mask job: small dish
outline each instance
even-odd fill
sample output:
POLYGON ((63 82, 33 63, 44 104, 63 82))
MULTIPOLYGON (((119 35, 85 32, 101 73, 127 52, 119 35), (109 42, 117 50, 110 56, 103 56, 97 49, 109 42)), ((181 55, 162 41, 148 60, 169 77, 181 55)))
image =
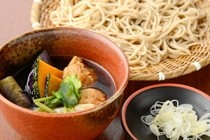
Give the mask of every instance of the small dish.
MULTIPOLYGON (((148 126, 141 121, 141 116, 149 115, 150 113, 150 107, 157 101, 161 101, 163 102, 167 100, 173 100, 175 99, 179 101, 179 104, 190 104, 193 106, 193 110, 195 110, 199 118, 200 117, 206 113, 210 113, 210 96, 207 94, 195 88, 185 85, 171 83, 167 83, 165 84, 159 84, 153 85, 140 89, 132 94, 125 102, 122 108, 121 118, 122 120, 122 125, 128 139, 141 140, 153 140, 157 139, 155 135, 151 132, 148 126)), ((160 140, 167 140, 166 136, 162 136, 161 135, 160 140)), ((202 136, 202 140, 207 140, 210 138, 202 136)))

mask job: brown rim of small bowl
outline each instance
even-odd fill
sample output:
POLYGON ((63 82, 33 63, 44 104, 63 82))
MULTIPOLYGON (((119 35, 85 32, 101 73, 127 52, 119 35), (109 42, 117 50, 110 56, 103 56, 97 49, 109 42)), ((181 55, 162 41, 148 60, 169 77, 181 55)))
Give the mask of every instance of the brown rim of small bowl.
POLYGON ((171 83, 164 83, 162 84, 158 84, 147 86, 136 91, 127 98, 122 107, 122 111, 121 115, 123 126, 126 131, 131 138, 135 140, 138 140, 132 133, 129 129, 126 121, 126 110, 128 105, 134 97, 135 97, 139 94, 140 94, 145 91, 149 89, 150 89, 158 87, 167 87, 171 86, 174 87, 178 87, 190 90, 195 92, 210 100, 210 96, 205 93, 204 92, 193 87, 181 84, 171 83))
POLYGON ((79 112, 61 113, 60 114, 56 113, 37 112, 29 109, 28 108, 24 108, 13 103, 0 94, 0 100, 12 108, 14 108, 17 110, 19 110, 25 113, 27 113, 39 116, 47 116, 51 115, 49 116, 58 117, 77 116, 86 114, 97 111, 103 108, 107 105, 111 103, 119 97, 123 92, 128 83, 129 71, 129 67, 128 62, 126 57, 122 51, 114 42, 107 38, 94 32, 90 31, 86 29, 75 28, 71 27, 51 27, 49 28, 40 29, 29 31, 27 32, 16 36, 5 43, 0 48, 0 52, 1 50, 5 45, 12 41, 25 36, 35 33, 43 32, 58 29, 58 30, 69 29, 80 30, 89 34, 91 34, 95 36, 99 39, 104 39, 111 44, 113 44, 110 46, 114 46, 116 47, 111 47, 115 50, 116 50, 126 64, 127 65, 127 69, 125 69, 125 72, 126 74, 124 78, 122 83, 123 83, 113 95, 104 102, 100 104, 93 108, 83 111, 79 112))

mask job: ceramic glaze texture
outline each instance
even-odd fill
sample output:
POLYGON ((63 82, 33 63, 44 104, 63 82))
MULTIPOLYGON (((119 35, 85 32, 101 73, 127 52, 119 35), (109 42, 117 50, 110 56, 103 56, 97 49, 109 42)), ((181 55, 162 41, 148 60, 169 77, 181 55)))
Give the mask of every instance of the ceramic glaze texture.
POLYGON ((110 123, 116 115, 119 110, 123 95, 123 91, 127 85, 129 72, 129 67, 126 58, 120 49, 111 41, 99 35, 89 31, 73 28, 62 27, 58 28, 52 28, 33 31, 20 36, 10 41, 3 46, 0 51, 0 79, 12 74, 35 58, 45 48, 51 56, 63 56, 76 55, 93 61, 101 65, 110 72, 113 78, 116 86, 116 92, 102 104, 93 109, 78 113, 55 114, 36 112, 23 108, 12 103, 0 94, 0 108, 4 117, 13 128, 24 138, 28 140, 45 140, 49 139, 64 140, 91 140, 103 132, 103 131, 110 123))

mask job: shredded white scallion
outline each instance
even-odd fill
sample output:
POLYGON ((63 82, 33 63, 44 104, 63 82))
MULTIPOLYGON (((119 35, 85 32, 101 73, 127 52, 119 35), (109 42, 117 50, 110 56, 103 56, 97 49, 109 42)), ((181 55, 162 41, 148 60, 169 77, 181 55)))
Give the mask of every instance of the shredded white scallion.
POLYGON ((168 100, 164 102, 157 101, 150 109, 150 114, 146 116, 142 116, 141 119, 142 122, 148 125, 152 133, 157 136, 158 140, 160 136, 164 135, 171 140, 177 140, 181 137, 185 140, 202 140, 201 136, 205 135, 209 137, 210 137, 210 113, 205 113, 199 120, 198 117, 193 109, 193 106, 189 104, 181 104, 180 106, 178 100, 172 100, 170 101, 168 100))

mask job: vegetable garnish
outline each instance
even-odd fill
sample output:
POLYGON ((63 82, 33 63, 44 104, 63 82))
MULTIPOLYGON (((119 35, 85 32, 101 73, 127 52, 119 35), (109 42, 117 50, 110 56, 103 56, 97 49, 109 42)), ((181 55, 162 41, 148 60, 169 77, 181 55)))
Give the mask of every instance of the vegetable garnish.
POLYGON ((62 81, 59 89, 55 94, 57 94, 61 95, 62 100, 64 104, 64 105, 71 106, 75 106, 77 104, 80 97, 79 90, 80 89, 82 85, 80 80, 78 79, 76 75, 70 75, 72 76, 68 76, 62 81))
POLYGON ((171 140, 177 140, 181 137, 185 140, 201 140, 201 136, 204 135, 210 137, 210 113, 208 113, 204 114, 199 120, 198 117, 193 109, 193 106, 189 104, 183 104, 179 105, 179 102, 176 100, 168 101, 170 100, 163 102, 157 101, 150 109, 150 111, 151 115, 143 116, 141 117, 141 121, 149 126, 152 133, 157 136, 157 139, 159 140, 159 136, 164 135, 171 140))
POLYGON ((80 97, 80 89, 82 85, 81 86, 81 81, 78 79, 76 75, 70 75, 72 76, 68 76, 61 81, 60 87, 58 91, 55 92, 54 91, 52 96, 45 97, 33 100, 35 104, 39 107, 38 110, 41 111, 53 113, 55 108, 61 106, 63 106, 67 109, 64 109, 68 112, 70 112, 74 111, 74 106, 77 105, 80 97))

